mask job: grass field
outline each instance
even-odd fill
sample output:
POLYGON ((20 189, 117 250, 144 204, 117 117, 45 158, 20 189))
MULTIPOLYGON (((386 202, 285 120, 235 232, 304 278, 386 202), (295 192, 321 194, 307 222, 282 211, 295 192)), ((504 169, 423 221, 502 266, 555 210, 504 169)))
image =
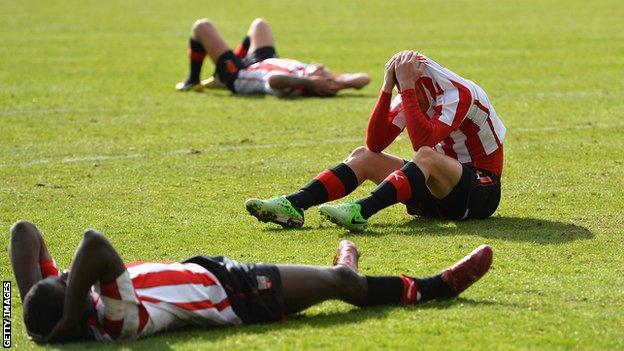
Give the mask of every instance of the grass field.
MULTIPOLYGON (((366 274, 428 274, 439 270, 483 242, 495 249, 494 266, 488 275, 458 300, 407 308, 390 307, 359 310, 339 302, 327 302, 281 324, 209 330, 182 330, 112 347, 128 349, 175 350, 216 349, 501 349, 624 349, 623 211, 624 93, 624 6, 621 1, 444 1, 430 2, 386 1, 261 1, 183 1, 0 1, 0 229, 0 246, 7 247, 9 225, 21 218, 38 223, 58 264, 66 268, 86 226, 104 231, 125 260, 181 260, 196 254, 224 254, 243 261, 288 262, 329 265, 339 239, 348 237, 364 251, 360 266, 366 274), (458 223, 410 219, 398 205, 373 218, 366 233, 352 236, 320 220, 317 210, 308 211, 304 229, 287 232, 258 222, 246 214, 242 203, 250 196, 267 197, 295 190, 322 169, 333 166, 363 141, 365 124, 381 84, 383 63, 396 51, 413 47, 485 88, 508 129, 502 203, 491 220, 458 223), (336 71, 363 71, 371 74, 374 82, 362 91, 343 93, 335 99, 280 99, 272 97, 235 97, 226 92, 177 93, 172 86, 187 74, 186 48, 190 25, 199 17, 210 17, 232 44, 239 41, 253 17, 266 17, 273 27, 281 56, 325 63, 336 71)), ((13 292, 13 348, 37 348, 26 336, 21 320, 21 305, 15 284, 13 292)), ((13 279, 7 252, 0 250, 2 280, 13 279)), ((404 157, 410 157, 409 142, 404 138, 388 150, 404 157)), ((350 198, 358 198, 373 188, 367 183, 350 198)), ((88 345, 76 344, 67 348, 81 350, 88 345)))

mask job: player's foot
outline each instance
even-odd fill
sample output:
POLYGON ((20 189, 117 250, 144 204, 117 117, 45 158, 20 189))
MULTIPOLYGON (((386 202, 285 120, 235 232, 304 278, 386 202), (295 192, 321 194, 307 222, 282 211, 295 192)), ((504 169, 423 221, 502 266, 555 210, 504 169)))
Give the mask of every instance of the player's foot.
POLYGON ((457 296, 466 289, 482 277, 487 272, 490 267, 492 262, 493 252, 491 247, 487 245, 481 245, 459 261, 442 272, 442 280, 450 286, 454 293, 451 297, 457 296))
POLYGON ((262 222, 271 222, 282 225, 284 227, 294 228, 301 227, 304 222, 304 218, 303 211, 294 207, 285 196, 280 196, 265 200, 251 198, 244 203, 248 212, 262 222))
POLYGON ((343 265, 351 269, 355 272, 358 272, 358 263, 360 254, 356 246, 353 242, 346 240, 342 240, 339 244, 336 254, 333 261, 333 265, 343 265))
POLYGON ((340 74, 334 77, 336 80, 344 84, 345 87, 350 88, 360 89, 367 85, 370 81, 370 76, 365 73, 355 73, 351 74, 340 74))
POLYGON ((365 228, 367 224, 367 220, 362 217, 361 212, 361 205, 354 203, 344 203, 346 204, 333 205, 325 204, 320 206, 319 210, 322 216, 335 224, 353 232, 362 232, 365 228))
POLYGON ((191 91, 189 90, 199 91, 203 89, 203 86, 198 82, 194 82, 190 80, 187 79, 186 81, 177 83, 175 87, 177 91, 191 91))
POLYGON ((212 76, 202 81, 200 83, 203 88, 210 89, 224 89, 226 88, 225 84, 220 81, 216 76, 212 76))

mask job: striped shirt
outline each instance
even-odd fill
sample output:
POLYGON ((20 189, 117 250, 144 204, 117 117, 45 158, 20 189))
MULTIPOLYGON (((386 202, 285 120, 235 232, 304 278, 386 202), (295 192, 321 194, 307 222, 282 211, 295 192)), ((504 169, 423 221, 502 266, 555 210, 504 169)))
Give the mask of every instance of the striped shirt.
POLYGON ((96 311, 86 323, 97 341, 132 340, 153 334, 166 329, 172 329, 187 325, 211 326, 218 325, 230 325, 243 323, 231 307, 225 291, 215 276, 205 268, 193 263, 138 263, 126 264, 126 269, 115 281, 97 284, 92 294, 96 311))
POLYGON ((420 53, 419 61, 426 66, 416 85, 416 90, 405 90, 390 103, 391 96, 382 92, 369 124, 367 132, 367 146, 373 151, 379 152, 387 147, 407 127, 414 151, 423 146, 433 147, 439 152, 456 159, 461 163, 490 171, 499 175, 502 173, 503 159, 502 144, 506 133, 506 129, 490 102, 486 92, 473 82, 463 78, 420 53))
POLYGON ((298 77, 302 77, 306 75, 308 69, 308 65, 296 60, 280 58, 269 58, 251 65, 239 71, 237 78, 234 82, 234 89, 237 93, 246 94, 268 94, 277 95, 281 94, 292 95, 298 95, 304 92, 300 89, 295 89, 289 92, 280 92, 271 88, 269 84, 269 77, 276 75, 290 75, 298 77))

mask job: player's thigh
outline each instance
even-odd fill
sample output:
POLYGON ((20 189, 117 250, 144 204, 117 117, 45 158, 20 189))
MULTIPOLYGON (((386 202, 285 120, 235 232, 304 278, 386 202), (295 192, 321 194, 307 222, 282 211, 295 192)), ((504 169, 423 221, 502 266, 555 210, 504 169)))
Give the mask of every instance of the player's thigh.
POLYGON ((268 46, 275 47, 275 42, 273 34, 266 20, 260 18, 256 18, 252 23, 249 29, 248 34, 250 39, 250 43, 249 52, 254 52, 258 48, 268 46))
POLYGON ((385 152, 373 152, 364 147, 358 147, 344 161, 355 173, 360 183, 366 180, 370 180, 378 184, 384 180, 390 173, 403 167, 405 160, 385 152))
POLYGON ((414 160, 416 164, 420 166, 422 164, 421 168, 427 177, 426 183, 433 196, 439 199, 446 197, 451 192, 462 176, 463 169, 461 164, 455 159, 432 150, 424 157, 419 159, 418 152, 414 160))

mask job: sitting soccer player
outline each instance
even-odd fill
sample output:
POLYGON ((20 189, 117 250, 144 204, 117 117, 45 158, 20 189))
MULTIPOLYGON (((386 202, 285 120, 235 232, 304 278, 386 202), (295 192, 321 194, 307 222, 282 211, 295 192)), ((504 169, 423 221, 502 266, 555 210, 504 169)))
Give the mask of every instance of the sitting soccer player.
POLYGON ((311 95, 322 96, 333 96, 340 90, 350 88, 361 89, 371 80, 367 74, 362 73, 334 75, 321 64, 307 64, 291 59, 278 58, 272 33, 266 21, 262 19, 255 19, 250 26, 247 35, 233 52, 224 41, 213 24, 208 19, 202 19, 195 22, 192 28, 189 51, 190 63, 190 73, 186 81, 177 84, 175 88, 182 91, 193 90, 200 90, 206 87, 220 87, 224 85, 234 93, 245 94, 269 94, 285 96, 311 95), (206 53, 217 66, 213 77, 200 82, 200 73, 206 53))
POLYGON ((506 130, 484 91, 472 81, 463 78, 426 57, 412 51, 403 51, 393 56, 386 65, 383 87, 376 105, 369 120, 366 133, 366 147, 356 148, 345 161, 332 169, 323 171, 296 193, 266 200, 248 199, 245 206, 251 214, 263 222, 273 222, 286 227, 300 227, 304 221, 304 211, 311 207, 346 196, 367 179, 379 184, 369 196, 352 203, 336 205, 322 205, 319 209, 322 215, 334 223, 351 231, 362 231, 372 215, 384 208, 400 202, 406 204, 408 214, 455 220, 482 219, 491 216, 498 206, 500 199, 500 178, 503 167, 503 142, 506 130), (383 152, 406 127, 415 153, 410 162, 383 152), (400 93, 391 103, 392 91, 395 85, 400 93))
POLYGON ((179 263, 155 263, 135 262, 124 265, 119 255, 103 235, 93 230, 87 231, 77 249, 69 273, 59 273, 44 243, 42 235, 33 224, 21 220, 11 228, 10 256, 23 304, 25 325, 31 338, 38 342, 63 342, 94 339, 100 341, 134 339, 188 325, 212 326, 283 321, 286 315, 297 313, 326 300, 337 299, 360 307, 385 304, 403 305, 424 303, 429 300, 455 297, 483 276, 491 265, 493 253, 489 246, 483 245, 439 274, 423 278, 404 276, 365 276, 358 272, 359 252, 353 243, 344 240, 339 244, 333 267, 278 264, 243 264, 221 256, 215 257, 197 256, 179 263))

